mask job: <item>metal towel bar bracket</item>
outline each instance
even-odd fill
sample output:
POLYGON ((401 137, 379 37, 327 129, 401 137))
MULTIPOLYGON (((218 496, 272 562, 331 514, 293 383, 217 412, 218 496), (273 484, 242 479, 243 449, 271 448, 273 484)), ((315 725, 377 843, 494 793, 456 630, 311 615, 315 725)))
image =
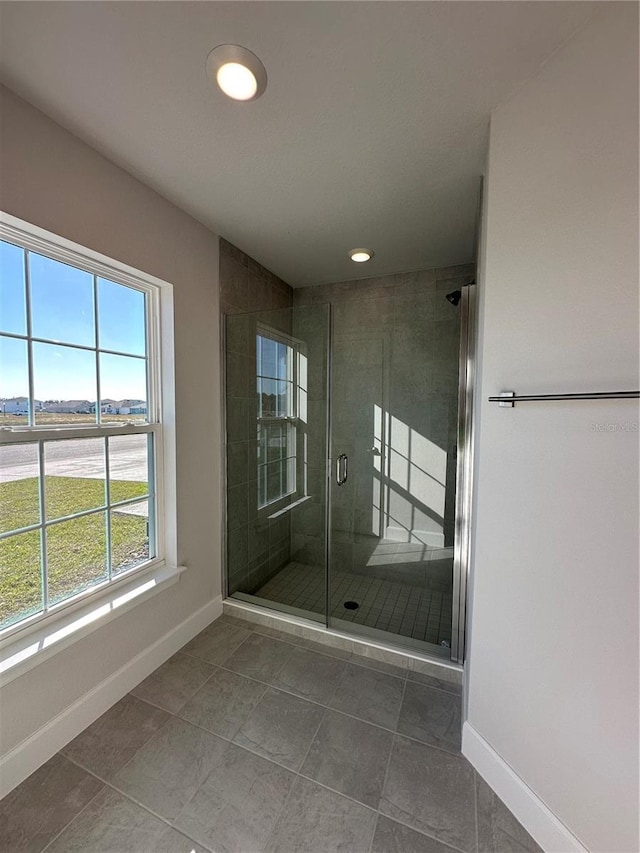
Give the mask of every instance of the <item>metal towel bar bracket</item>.
POLYGON ((513 408, 517 402, 533 402, 577 400, 622 399, 631 399, 640 398, 640 391, 624 391, 604 392, 561 394, 525 395, 518 395, 513 391, 503 391, 497 396, 492 396, 488 397, 488 402, 498 402, 501 407, 513 408))

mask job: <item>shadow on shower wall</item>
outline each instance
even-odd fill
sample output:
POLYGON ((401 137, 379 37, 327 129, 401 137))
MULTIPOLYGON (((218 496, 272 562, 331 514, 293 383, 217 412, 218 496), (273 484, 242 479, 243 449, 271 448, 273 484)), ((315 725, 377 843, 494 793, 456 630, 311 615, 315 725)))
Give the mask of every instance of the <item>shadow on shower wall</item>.
MULTIPOLYGON (((388 276, 293 291, 293 305, 333 304, 333 344, 332 411, 333 454, 347 453, 350 461, 348 486, 332 490, 331 565, 347 571, 423 584, 418 563, 430 562, 429 581, 450 587, 454 524, 460 319, 458 309, 448 302, 445 294, 473 280, 473 265, 388 276), (423 549, 397 549, 394 543, 423 545, 423 549)), ((293 523, 292 539, 310 534, 293 523)))

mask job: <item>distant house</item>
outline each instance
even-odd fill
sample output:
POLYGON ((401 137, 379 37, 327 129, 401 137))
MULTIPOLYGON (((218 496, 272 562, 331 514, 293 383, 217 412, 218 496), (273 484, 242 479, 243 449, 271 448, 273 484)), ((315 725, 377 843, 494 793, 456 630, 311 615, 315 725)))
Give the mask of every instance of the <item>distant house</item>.
POLYGON ((72 414, 90 414, 95 411, 95 403, 91 403, 89 400, 67 400, 56 402, 46 402, 43 407, 44 411, 49 413, 72 414))
POLYGON ((126 415, 130 414, 133 415, 147 414, 147 409, 146 402, 142 400, 126 399, 119 402, 119 414, 126 415))
MULTIPOLYGON (((18 397, 6 398, 0 398, 0 411, 2 414, 23 415, 27 415, 29 410, 29 400, 27 397, 19 396, 18 397)), ((34 400, 35 411, 41 410, 43 405, 42 401, 34 400)))
MULTIPOLYGON (((147 410, 146 401, 133 399, 118 400, 108 399, 102 399, 100 406, 101 415, 114 415, 146 414, 147 410)), ((92 411, 95 411, 95 404, 92 404, 92 411)))

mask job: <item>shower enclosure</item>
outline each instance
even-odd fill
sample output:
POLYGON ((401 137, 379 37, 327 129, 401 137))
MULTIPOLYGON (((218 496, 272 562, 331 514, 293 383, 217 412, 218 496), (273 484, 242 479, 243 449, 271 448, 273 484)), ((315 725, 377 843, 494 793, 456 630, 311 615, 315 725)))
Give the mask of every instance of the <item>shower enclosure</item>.
POLYGON ((314 621, 334 630, 461 662, 464 652, 470 417, 474 284, 452 285, 452 278, 425 286, 378 288, 370 298, 362 298, 362 290, 323 293, 322 287, 295 292, 293 308, 227 315, 225 333, 225 395, 227 430, 227 596, 314 621))

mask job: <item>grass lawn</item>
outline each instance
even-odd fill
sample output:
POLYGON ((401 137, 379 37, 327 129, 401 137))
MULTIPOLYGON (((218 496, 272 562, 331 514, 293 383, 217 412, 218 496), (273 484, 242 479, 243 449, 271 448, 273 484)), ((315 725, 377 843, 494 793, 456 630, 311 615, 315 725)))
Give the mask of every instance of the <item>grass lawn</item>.
MULTIPOLYGON (((96 424, 95 415, 88 414, 36 412, 36 426, 51 425, 69 425, 96 424)), ((11 414, 0 411, 0 426, 28 426, 28 419, 26 415, 11 414)), ((130 421, 144 422, 146 416, 140 415, 112 415, 102 414, 100 423, 126 423, 130 421)))
MULTIPOLYGON (((108 574, 106 559, 106 512, 101 512, 55 524, 47 528, 47 551, 49 598, 51 604, 62 600, 106 578, 108 574)), ((9 624, 42 608, 42 586, 40 566, 40 533, 36 530, 0 540, 0 625, 9 624)), ((48 520, 105 505, 104 481, 95 479, 60 477, 45 477, 45 502, 48 520)), ((121 572, 148 557, 147 519, 113 509, 111 520, 111 559, 113 572, 121 572)), ((0 484, 0 531, 4 532, 37 523, 39 519, 38 478, 34 477, 0 484)), ((147 483, 121 481, 111 482, 112 497, 122 500, 145 496, 147 483)))

